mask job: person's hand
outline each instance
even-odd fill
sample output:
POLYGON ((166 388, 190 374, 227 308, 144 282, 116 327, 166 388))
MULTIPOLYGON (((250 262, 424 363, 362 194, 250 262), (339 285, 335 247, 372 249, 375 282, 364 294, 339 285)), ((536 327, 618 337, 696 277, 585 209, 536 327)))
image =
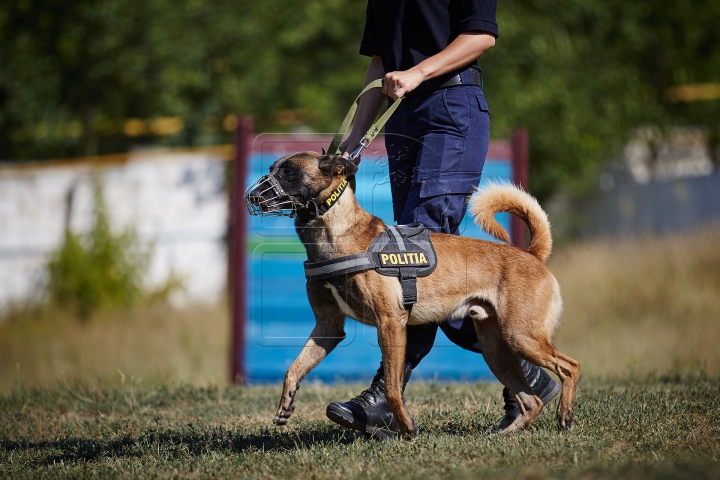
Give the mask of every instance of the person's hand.
POLYGON ((396 71, 387 73, 384 78, 382 90, 384 94, 395 100, 403 96, 417 88, 424 80, 423 75, 415 69, 412 69, 404 71, 396 71))
MULTIPOLYGON (((360 146, 360 141, 362 138, 362 136, 358 137, 352 134, 340 144, 340 148, 343 152, 342 156, 345 158, 349 157, 350 153, 351 153, 360 146)), ((360 155, 358 157, 352 161, 358 166, 361 160, 360 155)))

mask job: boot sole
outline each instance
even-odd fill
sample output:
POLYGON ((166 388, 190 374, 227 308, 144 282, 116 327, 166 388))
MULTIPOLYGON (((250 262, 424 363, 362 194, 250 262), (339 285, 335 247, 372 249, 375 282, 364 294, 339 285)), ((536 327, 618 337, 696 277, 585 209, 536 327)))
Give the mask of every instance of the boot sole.
POLYGON ((333 409, 329 406, 326 411, 326 416, 335 423, 343 427, 357 431, 363 434, 368 438, 375 438, 384 441, 396 438, 397 434, 389 429, 358 424, 355 423, 352 415, 340 410, 333 409))

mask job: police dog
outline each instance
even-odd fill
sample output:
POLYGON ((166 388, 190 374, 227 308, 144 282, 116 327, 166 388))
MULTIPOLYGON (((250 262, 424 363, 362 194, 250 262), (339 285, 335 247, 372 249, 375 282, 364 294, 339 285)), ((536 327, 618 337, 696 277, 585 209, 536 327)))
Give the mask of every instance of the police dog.
MULTIPOLYGON (((301 381, 345 337, 344 324, 346 316, 377 328, 384 368, 387 401, 397 421, 400 433, 405 439, 417 436, 418 429, 404 402, 402 390, 407 325, 442 322, 449 318, 471 317, 486 361, 493 373, 517 398, 523 412, 502 434, 529 428, 544 407, 527 382, 520 367, 519 357, 553 371, 562 382, 562 393, 557 408, 557 421, 559 429, 569 429, 573 421, 573 403, 579 378, 579 363, 558 351, 552 344, 553 333, 558 325, 562 307, 559 284, 544 264, 553 249, 548 217, 533 197, 516 187, 504 184, 487 187, 471 198, 469 209, 477 224, 505 244, 433 232, 431 238, 438 258, 437 267, 431 275, 417 279, 417 303, 409 310, 404 309, 402 291, 399 279, 381 275, 372 270, 307 282, 307 294, 317 322, 302 351, 287 371, 279 404, 273 423, 284 426, 295 409, 295 397, 301 381), (532 239, 527 251, 510 245, 508 233, 492 217, 496 212, 510 212, 522 218, 530 228, 532 239)), ((271 167, 271 174, 264 176, 246 191, 245 201, 250 213, 284 213, 295 218, 296 230, 306 249, 309 262, 318 262, 367 251, 372 240, 387 228, 383 221, 365 211, 357 201, 346 179, 358 170, 355 164, 342 157, 305 152, 284 157, 271 167), (332 206, 325 210, 317 205, 332 206)))

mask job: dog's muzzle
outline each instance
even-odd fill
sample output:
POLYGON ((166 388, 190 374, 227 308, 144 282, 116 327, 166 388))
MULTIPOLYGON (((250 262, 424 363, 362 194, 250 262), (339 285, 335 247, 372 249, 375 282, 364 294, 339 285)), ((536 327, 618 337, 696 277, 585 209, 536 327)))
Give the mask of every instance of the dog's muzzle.
POLYGON ((244 196, 244 203, 249 214, 256 216, 287 216, 292 218, 296 216, 299 204, 296 200, 285 192, 280 184, 274 177, 273 173, 262 176, 254 183, 246 189, 244 196))

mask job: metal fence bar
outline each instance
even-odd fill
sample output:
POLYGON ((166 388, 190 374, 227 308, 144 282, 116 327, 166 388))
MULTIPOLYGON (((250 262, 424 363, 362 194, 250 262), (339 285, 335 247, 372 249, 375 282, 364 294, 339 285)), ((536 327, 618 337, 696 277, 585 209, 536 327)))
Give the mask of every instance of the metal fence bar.
MULTIPOLYGON (((513 182, 518 186, 522 187, 525 191, 529 191, 529 135, 527 129, 516 129, 511 131, 510 142, 512 154, 513 176, 513 182)), ((511 238, 514 245, 524 249, 528 244, 528 227, 518 216, 512 216, 511 225, 511 238)))
POLYGON ((235 384, 244 383, 246 378, 245 359, 245 329, 247 321, 246 294, 246 254, 245 250, 246 222, 246 212, 244 211, 242 198, 244 191, 248 164, 252 146, 253 124, 252 117, 245 116, 239 119, 236 131, 236 142, 232 191, 230 197, 230 255, 228 279, 231 321, 230 380, 235 384))

